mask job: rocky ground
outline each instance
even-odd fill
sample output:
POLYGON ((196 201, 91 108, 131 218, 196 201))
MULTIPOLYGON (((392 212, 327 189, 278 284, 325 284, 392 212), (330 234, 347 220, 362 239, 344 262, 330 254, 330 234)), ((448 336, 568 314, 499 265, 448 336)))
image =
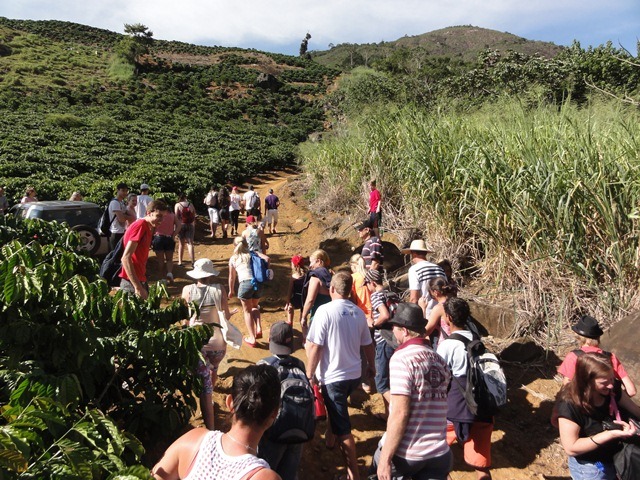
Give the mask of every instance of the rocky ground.
MULTIPOLYGON (((494 338, 492 344, 505 346, 504 365, 509 381, 509 405, 496 417, 495 430, 492 438, 493 476, 494 480, 555 479, 569 479, 565 455, 558 443, 557 434, 548 421, 554 399, 560 385, 554 378, 555 367, 560 361, 554 352, 522 350, 520 345, 494 338)), ((280 197, 281 203, 278 233, 269 236, 270 247, 268 253, 275 272, 275 280, 268 284, 261 302, 263 327, 266 333, 272 323, 285 319, 284 306, 289 277, 291 256, 298 253, 307 256, 315 249, 322 248, 329 252, 334 268, 346 263, 354 248, 359 246, 357 233, 349 227, 344 218, 318 218, 309 211, 300 188, 296 172, 279 172, 254 179, 253 183, 263 199, 270 187, 280 197)), ((384 411, 380 395, 357 391, 351 398, 351 416, 361 473, 366 478, 372 455, 386 425, 372 414, 384 411)), ((226 429, 229 421, 223 398, 228 392, 235 372, 269 355, 267 334, 254 350, 245 346, 238 350, 229 349, 220 369, 220 376, 215 395, 217 428, 226 429)), ((329 450, 324 446, 323 435, 327 424, 320 422, 314 440, 305 446, 299 478, 303 480, 318 480, 331 479, 345 471, 339 450, 329 450)), ((208 220, 202 217, 199 221, 196 237, 196 258, 209 257, 222 270, 221 283, 227 284, 227 263, 232 251, 232 239, 207 238, 208 220)), ((470 480, 475 478, 473 471, 462 463, 460 447, 454 445, 455 465, 450 477, 454 480, 470 480)), ((190 267, 175 267, 176 282, 168 287, 171 296, 178 296, 184 285, 191 283, 185 273, 190 267)), ((158 265, 151 252, 150 261, 151 281, 157 279, 158 265)), ((236 314, 231 320, 244 332, 245 328, 240 314, 236 314)), ((199 412, 192 421, 192 425, 202 425, 199 412)), ((299 349, 295 355, 306 361, 304 350, 299 349)), ((300 328, 296 324, 297 346, 300 347, 300 328)), ((231 303, 232 308, 241 306, 235 298, 231 303)))

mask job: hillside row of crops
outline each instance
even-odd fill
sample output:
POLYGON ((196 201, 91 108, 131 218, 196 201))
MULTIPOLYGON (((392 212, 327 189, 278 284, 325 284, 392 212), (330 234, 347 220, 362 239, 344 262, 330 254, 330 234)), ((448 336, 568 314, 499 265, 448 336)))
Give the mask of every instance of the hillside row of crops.
POLYGON ((323 115, 318 95, 323 93, 336 72, 308 61, 295 58, 284 63, 285 56, 274 56, 281 71, 276 86, 264 88, 257 84, 262 58, 271 58, 257 52, 236 50, 196 64, 182 63, 175 56, 171 62, 151 55, 140 65, 138 75, 121 79, 110 77, 111 47, 115 33, 57 22, 21 22, 5 20, 0 23, 0 43, 7 53, 0 56, 0 68, 6 73, 0 80, 0 181, 14 201, 20 198, 27 184, 35 186, 41 199, 67 198, 72 191, 80 190, 88 200, 102 203, 111 195, 115 184, 122 180, 132 184, 149 183, 154 191, 172 194, 182 190, 194 198, 201 198, 212 184, 237 183, 262 171, 295 164, 295 148, 310 132, 322 129, 323 115), (65 25, 75 34, 64 36, 65 25))

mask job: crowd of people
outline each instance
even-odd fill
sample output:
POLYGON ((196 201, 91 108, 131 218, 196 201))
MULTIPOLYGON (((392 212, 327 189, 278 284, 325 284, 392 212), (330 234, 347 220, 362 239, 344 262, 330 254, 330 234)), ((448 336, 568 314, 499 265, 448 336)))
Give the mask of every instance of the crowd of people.
MULTIPOLYGON (((402 253, 409 256, 408 289, 400 295, 390 291, 385 277, 381 195, 374 180, 369 185, 368 217, 355 227, 362 244, 361 252, 351 256, 347 268, 334 270, 327 252, 319 248, 307 256, 293 255, 285 305, 286 320, 272 325, 268 343, 272 356, 234 376, 232 391, 225 401, 233 420, 229 432, 215 430, 213 396, 219 366, 229 346, 254 348, 264 334, 259 304, 264 288, 255 278, 253 259, 259 256, 268 266, 269 235, 277 234, 279 199, 271 189, 263 202, 252 185, 241 195, 237 187, 213 186, 203 201, 208 213, 210 238, 227 238, 230 225, 234 248, 228 262, 228 285, 215 282, 221 272, 209 258, 195 259, 194 242, 196 207, 184 194, 171 209, 166 201, 152 198, 148 184, 140 185, 140 194, 130 194, 126 184, 117 184, 116 195, 108 205, 111 248, 122 247, 121 289, 145 299, 148 294, 146 266, 151 248, 162 263, 162 274, 169 282, 174 280, 173 260, 177 241, 177 265, 192 265, 186 274, 195 281, 182 289, 182 299, 194 307, 188 325, 214 324, 213 335, 202 348, 202 360, 193 368, 203 383, 200 402, 205 428, 191 430, 173 443, 151 473, 158 479, 209 479, 226 480, 271 479, 298 480, 304 442, 278 441, 270 435, 285 404, 281 405, 282 387, 296 369, 298 386, 313 391, 326 410, 327 428, 323 439, 328 450, 338 446, 346 468, 346 480, 361 479, 347 398, 357 389, 381 394, 385 412, 375 415, 387 425, 373 454, 368 479, 447 479, 454 463, 450 447, 459 442, 465 463, 473 469, 478 480, 491 479, 491 440, 494 424, 493 416, 473 411, 464 393, 471 376, 467 345, 479 336, 471 321, 469 304, 460 298, 449 261, 433 262, 428 258, 433 252, 424 239, 415 239, 402 253), (307 362, 292 357, 294 330, 298 320, 307 362), (240 302, 246 335, 229 321, 238 309, 229 309, 229 300, 236 295, 240 302), (246 228, 239 232, 239 215, 245 212, 246 228)), ((572 479, 616 480, 615 457, 627 441, 640 433, 634 418, 640 418, 640 408, 631 400, 637 389, 616 355, 599 347, 603 331, 595 318, 583 316, 572 326, 581 347, 569 353, 558 369, 564 380, 551 421, 557 427, 572 479)), ((28 188, 22 202, 37 201, 35 189, 28 188)), ((5 192, 0 188, 0 209, 7 210, 5 192)))

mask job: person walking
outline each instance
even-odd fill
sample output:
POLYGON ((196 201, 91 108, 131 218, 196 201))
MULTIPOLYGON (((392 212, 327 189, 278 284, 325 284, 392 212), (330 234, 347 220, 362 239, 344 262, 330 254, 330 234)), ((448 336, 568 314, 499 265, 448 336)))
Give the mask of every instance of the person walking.
POLYGON ((194 206, 187 198, 186 193, 181 193, 179 196, 179 200, 174 209, 176 215, 180 221, 181 227, 178 236, 178 265, 183 265, 183 256, 185 245, 186 245, 192 266, 195 260, 194 246, 193 243, 195 232, 195 226, 196 212, 194 206))
POLYGON ((167 280, 172 283, 174 279, 173 270, 173 257, 175 249, 175 239, 181 227, 181 223, 173 211, 167 211, 164 216, 162 221, 155 231, 152 241, 152 249, 163 265, 167 280))
POLYGON ((222 238, 227 238, 228 234, 227 234, 230 217, 230 209, 231 201, 229 192, 226 186, 223 185, 218 193, 218 197, 219 213, 220 221, 222 232, 222 238))
POLYGON ((446 277, 444 270, 439 266, 427 260, 426 255, 434 252, 426 246, 426 242, 420 238, 412 241, 409 247, 401 250, 402 254, 409 254, 411 257, 411 266, 408 273, 410 296, 409 302, 422 305, 425 317, 428 318, 435 303, 429 292, 429 283, 432 278, 439 277, 446 277))
POLYGON ((256 338, 262 338, 261 318, 258 305, 262 292, 261 284, 253 285, 253 276, 251 268, 251 255, 246 240, 242 237, 236 237, 234 240, 234 250, 229 262, 229 298, 233 298, 235 294, 235 283, 237 278, 238 284, 237 296, 241 303, 246 327, 249 335, 243 339, 245 344, 252 348, 256 348, 256 338))
POLYGON ((35 188, 31 186, 28 186, 25 191, 25 195, 22 198, 20 203, 23 204, 27 203, 36 202, 38 201, 35 188))
POLYGON ((258 193, 254 189, 254 185, 249 185, 248 191, 244 193, 243 197, 243 201, 244 207, 246 211, 247 216, 251 215, 260 220, 261 216, 260 199, 258 193))
POLYGON ((380 191, 376 188, 376 180, 374 179, 370 181, 369 186, 370 193, 369 194, 368 209, 370 222, 372 226, 374 236, 380 237, 380 231, 382 215, 381 207, 382 205, 382 199, 380 191))
POLYGON ((269 194, 265 199, 264 208, 265 224, 269 229, 269 233, 272 234, 277 233, 276 229, 278 220, 278 209, 280 205, 279 198, 273 193, 273 189, 269 189, 269 194))
POLYGON ((360 238, 364 243, 361 254, 364 259, 366 268, 380 271, 380 273, 384 274, 383 262, 384 260, 383 248, 382 243, 379 237, 375 235, 373 224, 369 218, 355 227, 358 232, 360 238))
POLYGON ((109 231, 110 232, 109 241, 110 249, 113 250, 124 235, 128 221, 135 221, 136 217, 129 212, 125 203, 129 190, 129 189, 126 183, 120 183, 117 185, 116 196, 109 202, 108 209, 110 222, 109 231))
POLYGON ((9 209, 9 204, 6 196, 4 187, 0 187, 0 216, 2 216, 6 214, 9 209))
POLYGON ((449 392, 447 416, 447 442, 450 446, 456 441, 463 446, 464 461, 475 470, 477 480, 491 480, 491 437, 493 430, 493 417, 474 416, 469 410, 464 395, 467 381, 470 381, 468 356, 466 345, 457 336, 463 337, 470 341, 474 339, 473 333, 467 329, 467 322, 470 315, 469 305, 465 300, 455 297, 450 297, 443 304, 445 321, 448 325, 451 335, 438 344, 437 352, 446 362, 454 378, 449 392))
POLYGON ((204 479, 221 480, 282 480, 278 474, 269 468, 269 464, 264 460, 257 457, 258 444, 265 431, 271 426, 277 416, 280 405, 280 383, 277 370, 270 365, 252 365, 234 376, 230 394, 226 398, 226 405, 231 413, 231 429, 226 433, 199 428, 191 430, 176 440, 166 451, 162 458, 150 472, 156 480, 204 479))
POLYGON ((331 301, 319 307, 309 328, 305 346, 308 360, 306 373, 310 381, 321 386, 323 398, 326 406, 329 424, 325 439, 327 447, 331 448, 338 443, 347 465, 347 476, 349 480, 359 480, 360 476, 357 462, 355 442, 351 429, 347 398, 360 383, 361 368, 359 347, 363 347, 368 361, 370 377, 375 375, 374 352, 372 341, 365 315, 349 298, 351 293, 352 279, 347 272, 338 272, 331 279, 330 290, 331 301))
POLYGON ((204 203, 207 207, 209 216, 210 224, 210 232, 211 230, 210 238, 215 238, 216 231, 218 226, 220 222, 219 209, 218 196, 216 186, 212 185, 209 191, 204 200, 204 203))
POLYGON ((242 196, 238 192, 238 186, 233 186, 230 196, 230 204, 229 208, 231 228, 231 236, 238 236, 239 215, 242 208, 242 196))
POLYGON ((146 266, 152 239, 152 230, 159 226, 169 208, 163 201, 152 201, 147 208, 147 214, 143 219, 137 220, 127 229, 122 239, 123 243, 122 268, 120 274, 121 281, 120 286, 121 290, 134 294, 143 299, 148 298, 148 289, 146 273, 146 266))
POLYGON ((421 479, 446 480, 452 467, 452 455, 446 440, 447 393, 451 376, 449 369, 443 359, 433 351, 424 337, 426 321, 419 306, 411 303, 399 303, 393 318, 389 321, 393 326, 393 333, 399 345, 390 361, 390 410, 386 430, 374 454, 371 473, 377 473, 378 480, 402 479, 410 478, 421 479))
POLYGON ((203 347, 201 352, 204 359, 198 362, 197 373, 203 380, 203 390, 200 396, 200 405, 205 425, 209 430, 214 430, 214 411, 212 394, 217 380, 218 367, 226 353, 227 344, 219 325, 221 324, 220 315, 224 315, 227 321, 237 310, 230 311, 228 305, 227 290, 214 280, 220 273, 209 258, 202 258, 194 263, 192 270, 188 271, 187 275, 196 280, 196 283, 185 286, 182 291, 182 298, 187 304, 194 303, 198 306, 198 310, 190 317, 189 326, 209 324, 213 329, 213 334, 203 347))
POLYGON ((331 301, 331 297, 329 292, 332 273, 329 269, 330 265, 330 260, 328 255, 324 250, 318 249, 311 254, 309 258, 309 269, 305 277, 302 296, 304 303, 301 311, 300 318, 303 340, 305 339, 309 325, 312 321, 317 310, 320 306, 331 301))
POLYGON ((136 215, 138 219, 143 218, 146 214, 146 209, 148 205, 154 199, 149 194, 150 190, 150 186, 143 182, 140 186, 140 193, 137 197, 136 215))

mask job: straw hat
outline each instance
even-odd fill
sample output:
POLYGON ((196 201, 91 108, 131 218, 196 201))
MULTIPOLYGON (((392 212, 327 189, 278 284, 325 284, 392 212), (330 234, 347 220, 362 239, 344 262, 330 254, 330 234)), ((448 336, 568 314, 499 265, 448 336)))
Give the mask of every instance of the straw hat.
POLYGON ((201 258, 193 264, 193 270, 186 272, 190 277, 196 279, 200 279, 212 276, 216 276, 220 274, 220 273, 214 266, 213 262, 209 259, 205 258, 201 258))
POLYGON ((427 247, 426 243, 423 239, 418 239, 412 241, 409 247, 401 250, 402 254, 408 254, 412 251, 416 252, 433 253, 433 250, 427 247))

